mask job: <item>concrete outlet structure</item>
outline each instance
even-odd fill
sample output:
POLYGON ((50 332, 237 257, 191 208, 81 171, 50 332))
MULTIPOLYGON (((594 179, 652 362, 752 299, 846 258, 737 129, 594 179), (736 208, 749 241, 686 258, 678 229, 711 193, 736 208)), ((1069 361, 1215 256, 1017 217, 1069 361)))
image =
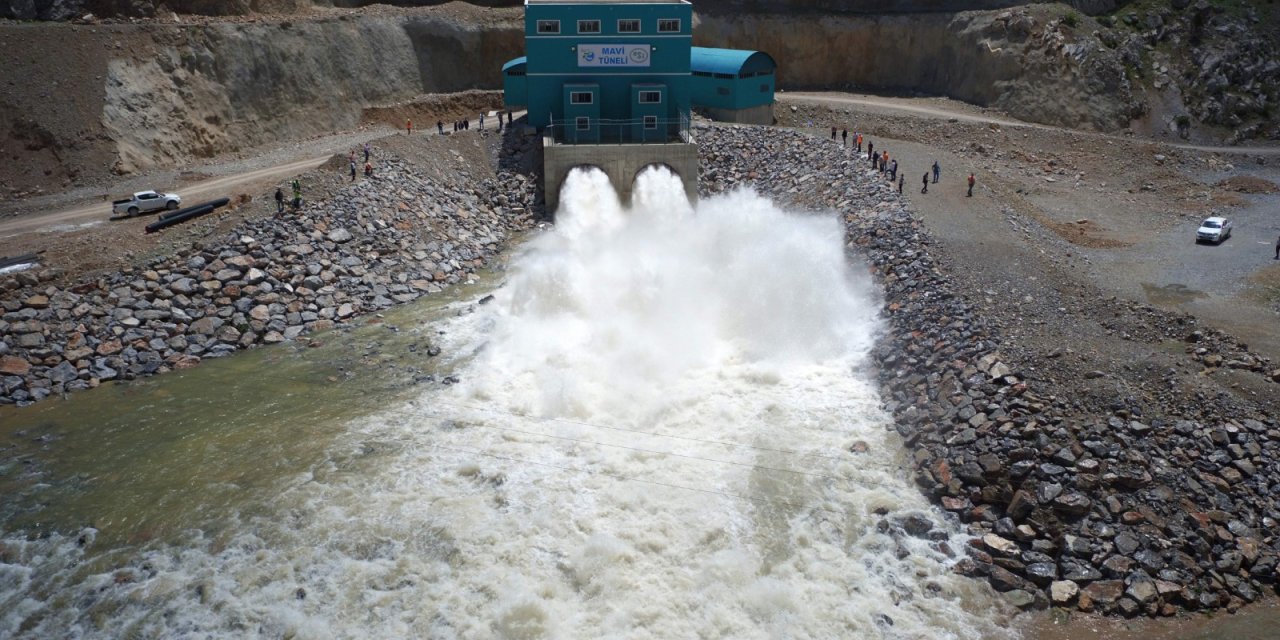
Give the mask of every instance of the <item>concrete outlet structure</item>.
POLYGON ((570 171, 578 167, 597 167, 607 174, 623 205, 629 205, 636 177, 646 168, 653 165, 665 166, 680 177, 687 197, 693 203, 697 197, 698 161, 697 147, 691 140, 666 143, 596 145, 557 143, 552 136, 544 136, 544 183, 546 203, 549 211, 555 211, 559 205, 560 192, 570 171))

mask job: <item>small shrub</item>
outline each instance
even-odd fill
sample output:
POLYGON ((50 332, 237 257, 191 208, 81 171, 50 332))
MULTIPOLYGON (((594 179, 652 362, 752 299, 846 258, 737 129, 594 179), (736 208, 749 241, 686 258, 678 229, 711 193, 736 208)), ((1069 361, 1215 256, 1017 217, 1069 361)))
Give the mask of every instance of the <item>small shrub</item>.
POLYGON ((1062 19, 1063 24, 1069 27, 1074 28, 1078 27, 1081 18, 1080 14, 1075 11, 1068 11, 1062 19))

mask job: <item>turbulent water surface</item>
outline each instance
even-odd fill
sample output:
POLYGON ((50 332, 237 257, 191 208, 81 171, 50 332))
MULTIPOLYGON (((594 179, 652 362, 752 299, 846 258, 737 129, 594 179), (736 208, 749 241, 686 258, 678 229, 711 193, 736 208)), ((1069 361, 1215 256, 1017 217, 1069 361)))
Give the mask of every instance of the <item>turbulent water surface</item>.
MULTIPOLYGON (((310 444, 308 462, 232 492, 215 490, 219 479, 192 475, 184 503, 152 507, 182 509, 188 526, 161 535, 106 540, 94 525, 41 534, 0 522, 0 637, 194 637, 667 638, 1000 637, 1003 633, 986 586, 950 572, 965 540, 912 486, 868 372, 867 354, 879 327, 875 287, 845 254, 842 228, 833 217, 790 214, 748 191, 712 198, 690 208, 678 179, 657 168, 639 177, 633 207, 624 210, 601 172, 577 171, 568 178, 556 227, 525 244, 492 301, 438 325, 462 382, 399 398, 360 417, 334 416, 270 436, 310 444), (205 482, 220 499, 207 504, 199 497, 205 482), (916 536, 900 532, 909 518, 916 536)), ((211 465, 209 447, 174 448, 177 464, 211 465)), ((111 519, 85 503, 83 521, 111 519)))

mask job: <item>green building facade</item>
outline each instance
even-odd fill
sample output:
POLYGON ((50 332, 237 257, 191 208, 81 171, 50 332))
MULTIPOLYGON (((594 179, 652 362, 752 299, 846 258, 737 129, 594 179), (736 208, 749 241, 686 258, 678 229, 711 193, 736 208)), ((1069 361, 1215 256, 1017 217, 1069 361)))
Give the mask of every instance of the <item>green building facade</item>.
POLYGON ((692 5, 684 0, 525 0, 526 56, 522 64, 517 58, 504 67, 504 84, 508 105, 524 105, 528 111, 528 124, 541 129, 551 127, 557 140, 574 143, 669 141, 687 127, 690 108, 690 65, 692 5), (523 99, 518 95, 523 84, 523 99))

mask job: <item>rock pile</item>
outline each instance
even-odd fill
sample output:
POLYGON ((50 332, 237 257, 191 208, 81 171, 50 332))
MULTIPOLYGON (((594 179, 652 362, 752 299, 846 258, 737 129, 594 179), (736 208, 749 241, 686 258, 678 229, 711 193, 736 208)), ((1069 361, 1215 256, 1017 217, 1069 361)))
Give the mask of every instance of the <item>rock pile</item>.
MULTIPOLYGON (((874 266, 884 288, 887 330, 874 354, 884 400, 911 455, 916 480, 923 491, 966 526, 973 539, 955 570, 986 580, 1018 607, 1059 606, 1119 615, 1170 615, 1182 609, 1235 609, 1276 588, 1280 549, 1280 422, 1249 407, 1228 404, 1190 417, 1169 406, 1162 415, 1143 415, 1137 407, 1120 405, 1101 412, 1042 392, 1024 371, 1031 364, 1001 356, 999 327, 966 301, 962 283, 948 276, 930 253, 931 238, 879 174, 838 146, 789 132, 706 126, 700 131, 703 187, 711 193, 746 183, 783 201, 842 212, 850 241, 874 266)), ((1198 344, 1189 353, 1202 361, 1219 350, 1229 351, 1240 368, 1253 369, 1270 366, 1217 332, 1195 331, 1179 336, 1198 344)), ((1174 334, 1185 323, 1161 324, 1174 334)))
POLYGON ((217 242, 197 244, 172 256, 66 287, 41 286, 38 278, 25 271, 0 284, 8 293, 0 304, 0 403, 25 405, 54 394, 94 387, 104 381, 130 378, 194 366, 204 358, 221 356, 252 345, 282 342, 433 292, 463 280, 494 256, 512 232, 529 227, 538 193, 536 182, 522 174, 505 172, 478 180, 459 170, 429 174, 381 152, 377 177, 352 183, 326 201, 308 205, 295 214, 246 220, 217 242))

